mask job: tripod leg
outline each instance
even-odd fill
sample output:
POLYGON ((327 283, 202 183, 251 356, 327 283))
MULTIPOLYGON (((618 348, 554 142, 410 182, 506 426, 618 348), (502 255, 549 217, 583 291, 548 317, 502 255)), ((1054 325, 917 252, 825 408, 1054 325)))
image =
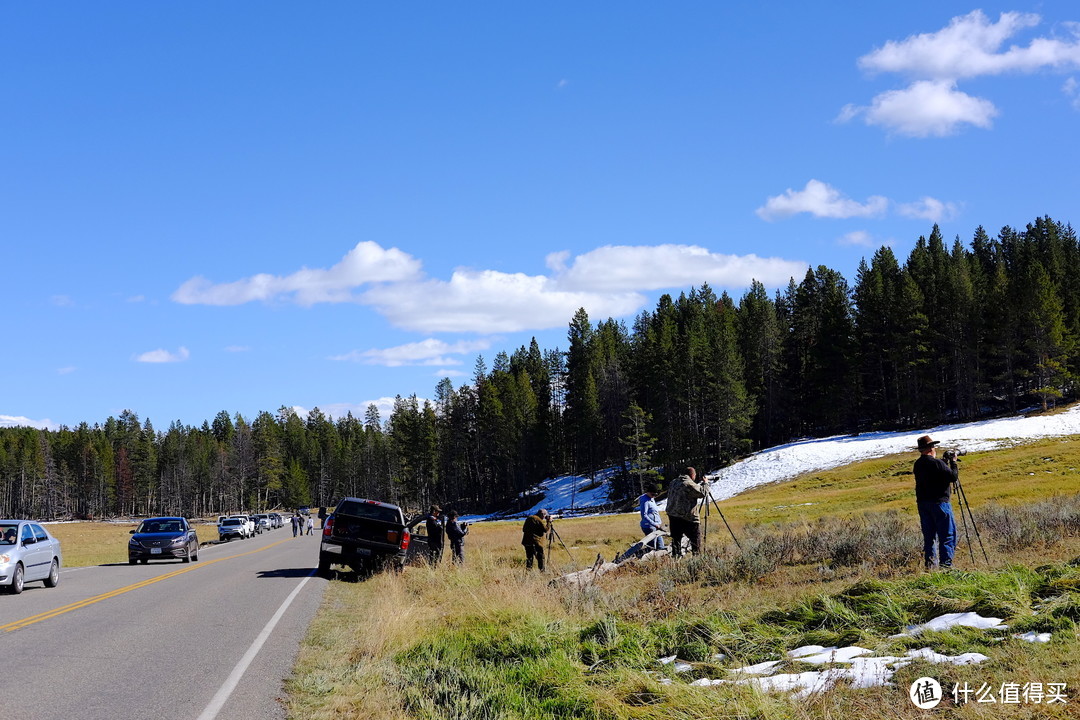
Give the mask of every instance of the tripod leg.
POLYGON ((958 495, 958 503, 963 525, 964 531, 965 542, 968 548, 973 567, 974 567, 976 563, 972 545, 970 541, 967 518, 964 513, 964 504, 962 498, 958 495))
POLYGON ((728 522, 715 498, 712 498, 713 505, 715 506, 728 531, 736 545, 742 551, 742 547, 728 522))
POLYGON ((985 561, 989 566, 989 560, 985 548, 981 539, 981 535, 966 497, 962 484, 961 484, 957 478, 957 485, 960 495, 963 499, 963 503, 967 508, 968 515, 970 519, 982 552, 985 561))

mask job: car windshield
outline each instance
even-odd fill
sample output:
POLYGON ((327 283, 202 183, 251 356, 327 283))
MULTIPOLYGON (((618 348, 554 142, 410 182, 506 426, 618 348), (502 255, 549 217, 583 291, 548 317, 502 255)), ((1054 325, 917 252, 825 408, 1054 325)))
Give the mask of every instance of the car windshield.
POLYGON ((0 545, 12 545, 16 544, 18 533, 18 525, 0 525, 0 545))
POLYGON ((244 521, 238 518, 229 518, 222 521, 221 524, 226 526, 233 525, 239 525, 244 524, 244 521))
POLYGON ((137 533, 177 533, 182 532, 181 524, 177 521, 163 520, 149 520, 143 522, 138 529, 137 533))

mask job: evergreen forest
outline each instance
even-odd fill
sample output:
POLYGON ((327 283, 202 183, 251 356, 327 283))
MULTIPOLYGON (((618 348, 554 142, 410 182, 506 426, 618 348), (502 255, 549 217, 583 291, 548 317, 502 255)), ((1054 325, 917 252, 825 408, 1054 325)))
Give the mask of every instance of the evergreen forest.
POLYGON ((1005 227, 993 238, 979 226, 969 243, 944 241, 938 227, 917 242, 903 265, 887 246, 860 263, 852 285, 837 271, 819 265, 771 296, 756 280, 737 300, 703 285, 675 297, 665 295, 631 324, 611 319, 595 322, 581 309, 569 321, 566 349, 543 349, 536 343, 477 362, 470 381, 455 387, 448 377, 436 384, 432 401, 399 395, 388 419, 372 404, 363 417, 330 418, 317 409, 302 418, 288 407, 247 418, 224 411, 197 427, 173 423, 162 431, 130 409, 99 424, 44 430, 26 427, 0 428, 0 516, 96 518, 153 514, 209 515, 227 511, 333 505, 344 494, 386 500, 416 510, 434 501, 467 512, 489 512, 528 502, 527 491, 548 476, 615 466, 625 469, 615 484, 616 500, 635 497, 650 476, 672 476, 687 463, 713 471, 752 451, 802 438, 885 429, 917 429, 1074 400, 1080 366, 1080 248, 1073 227, 1043 217, 1021 230, 1005 227))

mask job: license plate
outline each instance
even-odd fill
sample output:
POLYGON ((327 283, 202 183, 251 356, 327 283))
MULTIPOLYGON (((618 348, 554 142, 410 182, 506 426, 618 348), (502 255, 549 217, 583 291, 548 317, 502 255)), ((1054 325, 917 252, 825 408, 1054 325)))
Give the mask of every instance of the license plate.
POLYGON ((150 551, 151 554, 161 554, 162 550, 161 548, 151 548, 150 551))

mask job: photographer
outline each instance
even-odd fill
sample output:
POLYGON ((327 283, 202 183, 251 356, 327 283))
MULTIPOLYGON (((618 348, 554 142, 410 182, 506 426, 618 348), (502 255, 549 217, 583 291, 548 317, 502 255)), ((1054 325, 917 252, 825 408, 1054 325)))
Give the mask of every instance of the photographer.
POLYGON ((933 568, 935 563, 934 545, 937 541, 937 563, 939 568, 946 569, 951 567, 957 540, 956 526, 951 505, 952 486, 958 479, 955 451, 946 451, 944 460, 936 458, 936 446, 940 443, 925 435, 917 440, 920 457, 914 462, 915 490, 924 544, 923 554, 925 566, 928 570, 933 568))
POLYGON ((464 536, 468 533, 468 523, 458 521, 459 514, 455 511, 451 510, 448 515, 448 519, 446 525, 446 533, 450 546, 452 555, 452 559, 455 564, 463 564, 464 560, 463 549, 464 536))
POLYGON ((696 482, 696 469, 688 466, 682 475, 673 482, 669 488, 666 508, 669 520, 670 535, 672 540, 672 555, 677 558, 682 556, 682 539, 684 535, 689 540, 692 554, 697 554, 700 548, 701 534, 698 507, 699 500, 707 495, 707 481, 696 482))
POLYGON ((544 571, 544 541, 549 528, 549 517, 547 509, 540 509, 537 513, 526 518, 522 528, 523 535, 521 543, 525 549, 526 557, 526 569, 532 569, 534 558, 540 571, 544 571))

